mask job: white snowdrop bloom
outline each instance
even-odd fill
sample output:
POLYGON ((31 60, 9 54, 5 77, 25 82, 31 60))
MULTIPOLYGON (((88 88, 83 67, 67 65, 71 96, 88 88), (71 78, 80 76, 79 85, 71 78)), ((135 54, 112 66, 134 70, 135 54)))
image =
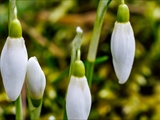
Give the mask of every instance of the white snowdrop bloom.
POLYGON ((111 51, 113 59, 113 63, 115 71, 120 83, 122 84, 126 82, 130 74, 132 67, 134 58, 135 50, 135 40, 132 28, 129 21, 126 23, 122 23, 116 22, 114 28, 111 39, 111 51))
POLYGON ((111 38, 111 51, 113 59, 113 65, 117 76, 119 80, 119 83, 122 84, 126 82, 130 74, 132 67, 134 58, 135 50, 135 40, 133 30, 129 21, 129 15, 130 17, 129 10, 129 9, 127 5, 123 3, 125 2, 123 0, 121 5, 119 5, 117 15, 117 22, 115 22, 115 24, 111 38))
POLYGON ((27 67, 26 81, 27 85, 28 92, 31 98, 34 99, 40 99, 44 96, 43 95, 45 89, 46 83, 46 79, 44 74, 38 62, 36 57, 31 57, 28 62, 27 67))
POLYGON ((8 96, 11 101, 15 101, 18 97, 20 94, 24 81, 26 73, 27 63, 28 57, 26 49, 25 44, 23 37, 18 38, 14 38, 8 37, 2 50, 1 56, 1 60, 0 62, 2 78, 5 90, 6 90, 8 96))
POLYGON ((89 88, 86 77, 85 76, 83 77, 76 77, 72 75, 70 81, 68 88, 68 91, 66 101, 66 105, 67 115, 69 120, 73 120, 77 119, 82 120, 87 120, 88 117, 90 112, 91 106, 91 96, 89 88))

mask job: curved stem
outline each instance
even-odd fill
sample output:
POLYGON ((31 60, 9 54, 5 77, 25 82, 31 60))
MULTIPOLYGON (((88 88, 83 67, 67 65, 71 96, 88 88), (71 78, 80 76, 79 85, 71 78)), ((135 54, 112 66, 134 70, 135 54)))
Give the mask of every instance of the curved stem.
POLYGON ((8 19, 8 23, 9 21, 8 26, 9 28, 10 22, 14 19, 15 15, 15 10, 16 4, 16 0, 9 0, 9 8, 8 12, 9 10, 8 16, 9 14, 8 19))
POLYGON ((89 85, 91 85, 92 81, 92 76, 94 68, 94 64, 96 57, 98 45, 101 31, 102 26, 105 14, 108 7, 111 1, 112 0, 100 0, 99 4, 98 5, 98 9, 96 14, 96 18, 95 22, 92 36, 91 41, 89 48, 89 50, 87 58, 87 68, 86 75, 89 85))
POLYGON ((77 33, 72 43, 72 47, 71 60, 69 74, 69 79, 70 81, 70 77, 72 72, 72 68, 73 64, 77 58, 77 50, 79 50, 81 46, 82 41, 82 37, 83 31, 80 27, 77 27, 76 31, 77 33))
POLYGON ((80 60, 81 58, 80 59, 81 55, 81 52, 79 48, 77 51, 77 56, 76 60, 80 60))
POLYGON ((96 14, 96 18, 95 22, 92 36, 91 41, 89 48, 88 57, 87 55, 87 60, 90 61, 94 62, 96 58, 97 51, 98 45, 99 40, 102 26, 105 14, 109 4, 111 1, 112 0, 100 0, 98 7, 97 13, 96 14))

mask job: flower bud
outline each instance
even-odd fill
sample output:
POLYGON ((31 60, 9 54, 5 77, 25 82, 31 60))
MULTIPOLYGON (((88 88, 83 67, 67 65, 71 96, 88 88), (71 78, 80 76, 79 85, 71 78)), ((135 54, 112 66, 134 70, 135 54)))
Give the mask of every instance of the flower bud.
POLYGON ((44 89, 45 91, 46 81, 45 76, 36 58, 37 57, 31 57, 28 62, 27 67, 26 81, 27 85, 27 89, 29 94, 32 99, 38 100, 42 98, 43 97, 44 89))
POLYGON ((85 76, 81 77, 76 77, 73 75, 72 74, 68 88, 68 91, 66 99, 66 107, 67 115, 69 120, 80 119, 87 120, 88 117, 90 112, 91 106, 91 97, 90 90, 88 85, 87 80, 85 76))
POLYGON ((2 78, 5 90, 6 90, 8 96, 11 101, 15 101, 18 97, 20 94, 24 81, 26 73, 27 63, 28 57, 24 41, 23 37, 17 38, 12 38, 8 37, 2 50, 1 56, 1 60, 0 62, 2 78))
POLYGON ((135 50, 135 40, 134 35, 130 22, 124 23, 123 23, 116 22, 114 27, 111 39, 111 51, 113 59, 113 65, 117 76, 119 80, 119 84, 120 82, 121 84, 126 82, 130 74, 132 67, 134 58, 135 50))

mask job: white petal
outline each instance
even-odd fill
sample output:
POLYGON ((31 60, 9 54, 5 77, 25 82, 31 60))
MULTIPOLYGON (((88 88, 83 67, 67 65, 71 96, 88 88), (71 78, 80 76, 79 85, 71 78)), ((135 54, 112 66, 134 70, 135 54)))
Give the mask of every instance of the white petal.
POLYGON ((20 94, 24 81, 26 73, 26 70, 28 57, 25 45, 24 40, 21 36, 21 38, 12 38, 8 37, 3 48, 1 55, 1 71, 4 87, 10 100, 14 101, 15 100, 17 99, 20 94))
POLYGON ((27 70, 26 81, 29 94, 32 97, 30 98, 37 99, 41 99, 43 95, 46 84, 46 81, 45 76, 36 58, 37 57, 31 57, 28 62, 27 66, 27 70))
POLYGON ((80 78, 76 78, 78 77, 71 76, 71 79, 68 87, 68 91, 66 101, 66 107, 68 119, 72 120, 75 119, 80 119, 87 120, 88 117, 90 112, 91 106, 91 96, 88 84, 86 78, 87 77, 80 78))
MULTIPOLYGON (((85 110, 86 116, 90 116, 89 115, 91 107, 91 95, 90 91, 86 77, 82 77, 84 78, 79 78, 79 80, 81 84, 81 88, 84 88, 82 89, 83 91, 85 102, 85 108, 86 112, 85 110)), ((89 117, 87 117, 87 118, 88 118, 89 117)))
POLYGON ((113 63, 116 74, 119 80, 119 84, 120 82, 121 84, 126 82, 130 74, 132 67, 134 58, 135 50, 135 41, 133 32, 132 28, 130 24, 130 22, 124 23, 120 23, 116 22, 114 28, 111 39, 111 51, 113 59, 113 63))

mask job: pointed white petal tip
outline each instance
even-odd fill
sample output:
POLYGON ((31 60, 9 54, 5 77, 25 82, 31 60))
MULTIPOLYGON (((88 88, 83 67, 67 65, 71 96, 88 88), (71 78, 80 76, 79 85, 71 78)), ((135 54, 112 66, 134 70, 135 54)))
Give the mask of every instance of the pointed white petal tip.
POLYGON ((83 31, 79 26, 76 28, 76 32, 79 33, 83 33, 83 31))
POLYGON ((123 84, 128 80, 123 81, 119 80, 119 84, 123 84))
POLYGON ((31 57, 28 62, 27 66, 27 70, 26 81, 29 94, 31 98, 36 99, 41 99, 43 95, 45 89, 46 83, 45 75, 44 74, 38 62, 36 57, 31 57))
POLYGON ((89 88, 86 77, 85 76, 81 78, 76 77, 72 76, 71 75, 71 79, 68 87, 68 91, 66 101, 66 105, 67 115, 69 120, 78 119, 88 120, 87 119, 88 117, 90 112, 91 106, 91 96, 89 88))
POLYGON ((26 73, 27 63, 28 57, 26 49, 24 42, 24 40, 21 36, 21 38, 12 38, 8 37, 2 50, 1 56, 1 60, 0 62, 2 78, 5 90, 7 94, 7 95, 11 101, 15 101, 18 97, 20 94, 24 81, 26 73))
POLYGON ((36 59, 34 60, 38 61, 36 57, 34 56, 29 59, 29 60, 36 59))
POLYGON ((111 51, 113 59, 113 63, 114 69, 119 80, 119 83, 122 84, 126 82, 130 74, 132 67, 134 59, 135 49, 135 40, 132 28, 130 24, 130 22, 124 23, 120 23, 116 22, 114 27, 111 39, 111 51))

